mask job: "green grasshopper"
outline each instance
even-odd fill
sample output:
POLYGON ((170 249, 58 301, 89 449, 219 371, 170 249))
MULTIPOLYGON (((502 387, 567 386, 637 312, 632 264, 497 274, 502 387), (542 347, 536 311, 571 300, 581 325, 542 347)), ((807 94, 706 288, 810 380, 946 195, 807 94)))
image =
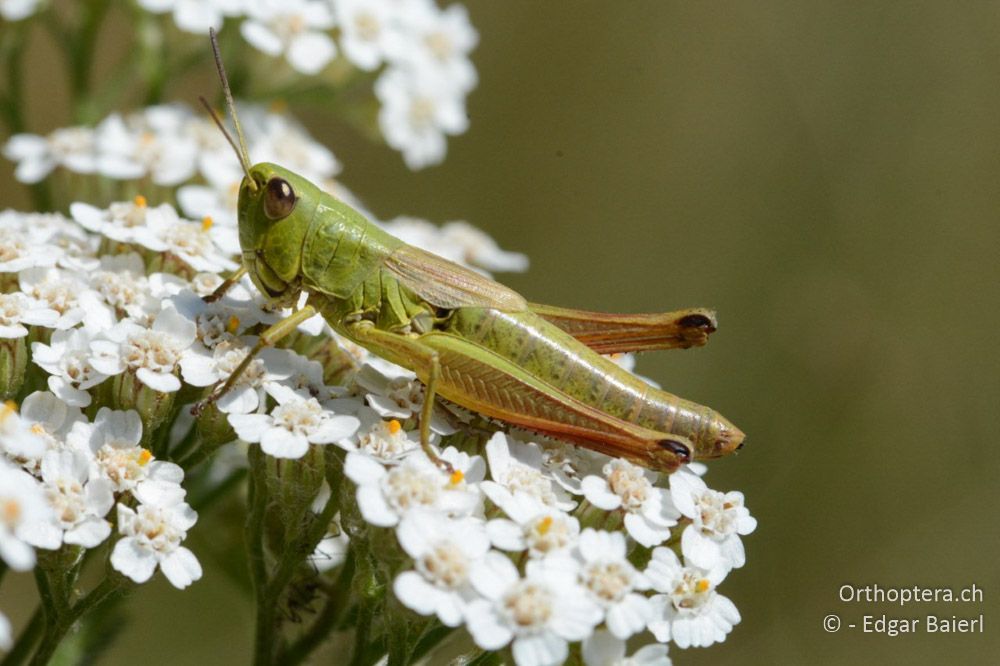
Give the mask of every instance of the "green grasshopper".
POLYGON ((205 100, 201 99, 238 156, 245 174, 239 190, 238 213, 242 267, 207 298, 215 300, 244 274, 276 305, 295 308, 303 291, 308 295, 305 305, 263 332, 256 347, 220 388, 194 408, 196 413, 228 391, 259 349, 273 343, 319 312, 336 332, 380 356, 415 372, 426 388, 420 421, 420 443, 431 458, 440 462, 430 444, 430 416, 435 396, 500 421, 669 473, 693 459, 712 459, 741 447, 745 434, 717 412, 648 385, 600 354, 702 346, 717 326, 713 312, 701 308, 658 314, 604 314, 531 303, 512 290, 459 265, 409 245, 378 228, 358 212, 295 173, 271 163, 251 164, 213 33, 213 50, 232 119, 239 139, 239 148, 205 100))

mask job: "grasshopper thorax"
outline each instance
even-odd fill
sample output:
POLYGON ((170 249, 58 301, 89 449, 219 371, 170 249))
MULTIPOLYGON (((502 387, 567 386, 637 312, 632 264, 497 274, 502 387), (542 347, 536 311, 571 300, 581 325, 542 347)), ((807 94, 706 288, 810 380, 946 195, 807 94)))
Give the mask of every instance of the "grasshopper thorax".
POLYGON ((239 236, 244 264, 250 276, 258 288, 272 299, 289 305, 298 296, 302 248, 321 196, 321 191, 305 178, 275 164, 263 162, 252 166, 240 185, 238 206, 239 236))

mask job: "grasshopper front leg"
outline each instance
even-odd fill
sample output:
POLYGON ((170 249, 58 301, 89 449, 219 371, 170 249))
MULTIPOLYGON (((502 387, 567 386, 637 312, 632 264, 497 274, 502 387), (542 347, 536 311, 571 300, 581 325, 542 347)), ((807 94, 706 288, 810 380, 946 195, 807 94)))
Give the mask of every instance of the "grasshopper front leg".
POLYGON ((372 322, 363 320, 348 326, 351 335, 361 344, 381 354, 405 360, 405 366, 418 368, 418 375, 424 376, 425 394, 420 416, 420 442, 422 450, 434 463, 450 473, 454 472, 451 464, 439 457, 430 444, 430 426, 435 396, 441 373, 440 360, 437 351, 423 344, 417 339, 379 329, 372 322))
POLYGON ((227 278, 209 295, 203 297, 203 301, 207 303, 215 302, 222 298, 247 272, 246 266, 241 265, 234 273, 227 278))
POLYGON ((260 335, 256 344, 221 386, 191 408, 191 413, 196 416, 200 415, 204 410, 231 390, 261 349, 274 344, 295 330, 302 323, 317 314, 313 306, 307 305, 269 327, 260 335))

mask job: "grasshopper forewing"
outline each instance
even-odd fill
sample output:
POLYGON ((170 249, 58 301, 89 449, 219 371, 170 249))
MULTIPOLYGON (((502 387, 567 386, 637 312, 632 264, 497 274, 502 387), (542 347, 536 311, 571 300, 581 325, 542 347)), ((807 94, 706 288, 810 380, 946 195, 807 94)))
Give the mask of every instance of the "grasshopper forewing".
MULTIPOLYGON (((278 304, 293 305, 302 291, 308 294, 307 305, 261 334, 258 347, 272 343, 314 313, 320 313, 336 331, 377 354, 414 371, 427 388, 421 422, 421 444, 436 459, 429 443, 429 416, 435 394, 492 418, 670 473, 688 460, 722 457, 740 446, 745 435, 717 412, 651 386, 599 354, 702 345, 716 326, 714 313, 700 308, 661 314, 603 314, 529 303, 520 294, 471 270, 400 241, 367 220, 362 215, 297 174, 272 163, 251 164, 237 123, 241 149, 236 149, 246 174, 240 186, 238 207, 242 268, 265 295, 278 304)), ((232 385, 250 357, 207 401, 212 401, 232 385)), ((220 60, 219 72, 231 100, 220 60)))

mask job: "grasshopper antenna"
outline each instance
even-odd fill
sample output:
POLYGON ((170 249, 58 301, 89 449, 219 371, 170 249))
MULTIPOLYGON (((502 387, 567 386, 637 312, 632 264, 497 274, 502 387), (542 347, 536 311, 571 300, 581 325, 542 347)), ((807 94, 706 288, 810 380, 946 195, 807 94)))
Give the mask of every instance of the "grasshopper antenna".
POLYGON ((225 128, 219 118, 204 99, 200 98, 203 103, 231 145, 235 150, 248 179, 250 186, 253 190, 257 189, 256 183, 250 175, 250 161, 246 141, 239 122, 230 86, 222 61, 215 30, 210 28, 209 32, 215 63, 223 88, 228 108, 234 124, 239 141, 239 149, 225 128))
POLYGON ((199 96, 199 100, 222 133, 225 138, 236 154, 252 187, 256 187, 241 153, 239 148, 230 134, 225 127, 218 115, 208 102, 203 96, 199 96))

